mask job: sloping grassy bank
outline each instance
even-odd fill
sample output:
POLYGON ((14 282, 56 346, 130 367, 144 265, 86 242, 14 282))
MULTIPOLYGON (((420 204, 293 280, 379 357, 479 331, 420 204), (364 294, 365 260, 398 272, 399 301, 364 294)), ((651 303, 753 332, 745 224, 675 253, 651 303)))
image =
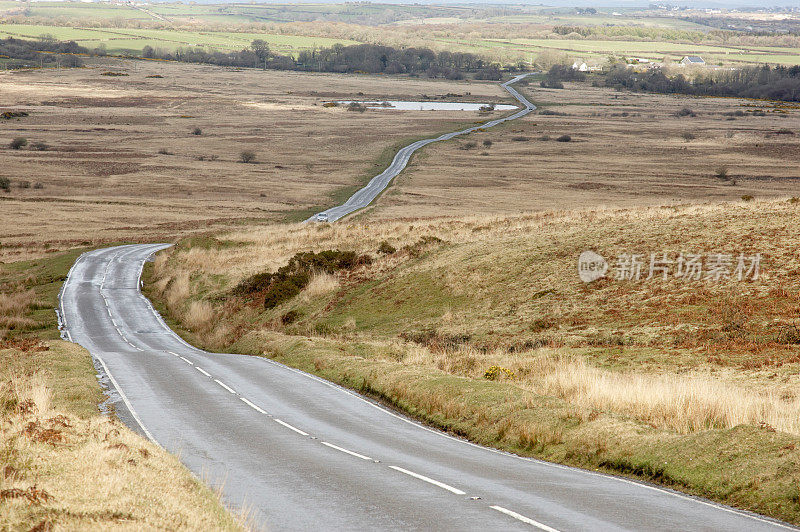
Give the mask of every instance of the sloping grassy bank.
POLYGON ((567 464, 629 475, 796 523, 800 522, 800 469, 800 401, 796 393, 800 371, 800 337, 793 336, 800 311, 800 261, 796 254, 797 235, 790 231, 800 207, 797 201, 785 201, 567 213, 544 213, 520 217, 392 221, 310 226, 277 226, 207 237, 162 253, 145 274, 147 293, 189 341, 206 348, 267 356, 372 395, 420 419, 480 443, 567 464), (587 285, 577 279, 576 257, 589 248, 611 259, 623 253, 763 254, 759 279, 687 280, 673 276, 627 281, 609 278, 587 285), (310 251, 339 249, 371 257, 344 268, 303 273, 299 288, 276 300, 273 273, 310 251))

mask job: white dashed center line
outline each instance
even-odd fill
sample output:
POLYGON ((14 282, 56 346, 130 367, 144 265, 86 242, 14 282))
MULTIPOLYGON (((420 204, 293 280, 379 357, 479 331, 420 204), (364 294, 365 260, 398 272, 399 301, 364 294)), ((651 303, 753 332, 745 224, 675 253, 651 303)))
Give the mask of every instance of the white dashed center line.
POLYGON ((262 414, 268 415, 266 414, 268 413, 247 399, 243 397, 239 398, 246 404, 255 410, 262 414))
POLYGON ((352 456, 365 460, 372 460, 372 458, 349 450, 327 442, 323 441, 321 443, 326 446, 337 450, 352 456))
POLYGON ((218 379, 214 379, 214 383, 215 382, 223 388, 232 394, 236 394, 236 392, 231 388, 219 380, 218 379))
POLYGON ((546 532, 559 532, 558 530, 548 526, 544 524, 522 515, 502 507, 494 505, 489 507, 493 509, 516 519, 520 521, 533 526, 542 530, 546 532))
POLYGON ((451 492, 457 495, 464 495, 467 493, 454 487, 427 477, 402 468, 397 466, 389 466, 390 468, 408 475, 418 479, 429 483, 451 492))
POLYGON ((190 365, 194 365, 191 361, 187 359, 182 356, 178 355, 180 359, 184 361, 185 362, 190 365))
POLYGON ((203 374, 208 377, 211 377, 211 375, 202 368, 196 366, 196 369, 203 374))
POLYGON ((298 433, 304 436, 308 436, 309 434, 283 421, 279 419, 275 418, 274 420, 278 423, 298 433))

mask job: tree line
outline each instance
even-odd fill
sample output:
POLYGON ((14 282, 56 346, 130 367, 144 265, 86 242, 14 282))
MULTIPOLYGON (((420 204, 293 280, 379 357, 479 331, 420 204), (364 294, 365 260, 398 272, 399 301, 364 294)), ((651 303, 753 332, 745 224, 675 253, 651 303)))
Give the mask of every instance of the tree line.
POLYGON ((764 65, 702 74, 691 80, 680 74, 671 78, 661 69, 644 72, 638 72, 621 65, 615 65, 603 77, 601 84, 610 87, 622 88, 631 90, 670 94, 676 93, 694 95, 753 98, 789 101, 800 101, 800 66, 789 67, 764 65))
POLYGON ((254 40, 249 48, 232 52, 211 51, 196 47, 178 49, 174 51, 161 51, 145 45, 142 57, 226 66, 343 73, 372 73, 426 75, 433 78, 462 79, 465 73, 473 74, 476 79, 499 80, 502 76, 500 68, 473 54, 443 51, 437 52, 421 47, 398 48, 369 44, 346 45, 336 44, 330 47, 300 52, 297 58, 272 52, 264 40, 254 40))
POLYGON ((9 37, 0 41, 0 58, 5 59, 4 63, 5 67, 13 69, 34 66, 49 66, 55 64, 66 67, 76 67, 84 65, 82 60, 74 54, 88 54, 89 50, 78 45, 73 41, 65 42, 46 37, 36 40, 26 40, 9 37))

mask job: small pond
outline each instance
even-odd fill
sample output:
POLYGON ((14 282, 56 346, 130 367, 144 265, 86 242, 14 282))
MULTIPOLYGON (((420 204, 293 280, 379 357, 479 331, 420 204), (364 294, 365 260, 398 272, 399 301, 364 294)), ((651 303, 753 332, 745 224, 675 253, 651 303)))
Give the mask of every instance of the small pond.
MULTIPOLYGON (((383 102, 377 101, 337 101, 336 103, 340 105, 348 105, 351 103, 360 103, 370 109, 380 109, 426 111, 430 110, 434 111, 438 110, 445 111, 479 111, 483 107, 493 105, 489 103, 444 102, 434 101, 387 101, 383 102)), ((496 104, 493 109, 499 111, 504 111, 517 109, 517 106, 505 104, 496 104)))

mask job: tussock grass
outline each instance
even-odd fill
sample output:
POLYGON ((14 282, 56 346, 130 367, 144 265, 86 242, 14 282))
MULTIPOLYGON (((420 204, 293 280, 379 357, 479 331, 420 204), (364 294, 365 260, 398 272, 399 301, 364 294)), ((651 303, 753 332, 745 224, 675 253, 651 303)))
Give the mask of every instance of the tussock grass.
POLYGON ((300 297, 307 301, 309 301, 330 294, 338 289, 341 283, 339 278, 336 274, 322 273, 317 273, 311 277, 311 279, 305 289, 301 292, 300 297))
MULTIPOLYGON (((31 310, 42 305, 37 299, 36 293, 31 289, 24 290, 8 293, 0 293, 0 328, 11 329, 23 329, 31 327, 35 325, 36 321, 28 316, 31 310)), ((4 335, 0 335, 0 340, 3 336, 4 335)))
POLYGON ((194 478, 175 457, 134 433, 115 419, 99 415, 93 403, 94 413, 86 413, 87 402, 63 386, 63 379, 92 388, 96 395, 97 385, 87 353, 77 346, 63 342, 45 343, 46 352, 27 352, 16 349, 0 349, 0 529, 14 530, 31 528, 73 530, 97 529, 120 530, 146 529, 241 530, 246 523, 246 515, 237 522, 223 507, 218 496, 194 478), (29 368, 40 368, 41 353, 58 364, 30 372, 29 368), (83 366, 79 371, 74 366, 75 362, 83 366), (64 373, 63 368, 71 368, 71 373, 64 373))

